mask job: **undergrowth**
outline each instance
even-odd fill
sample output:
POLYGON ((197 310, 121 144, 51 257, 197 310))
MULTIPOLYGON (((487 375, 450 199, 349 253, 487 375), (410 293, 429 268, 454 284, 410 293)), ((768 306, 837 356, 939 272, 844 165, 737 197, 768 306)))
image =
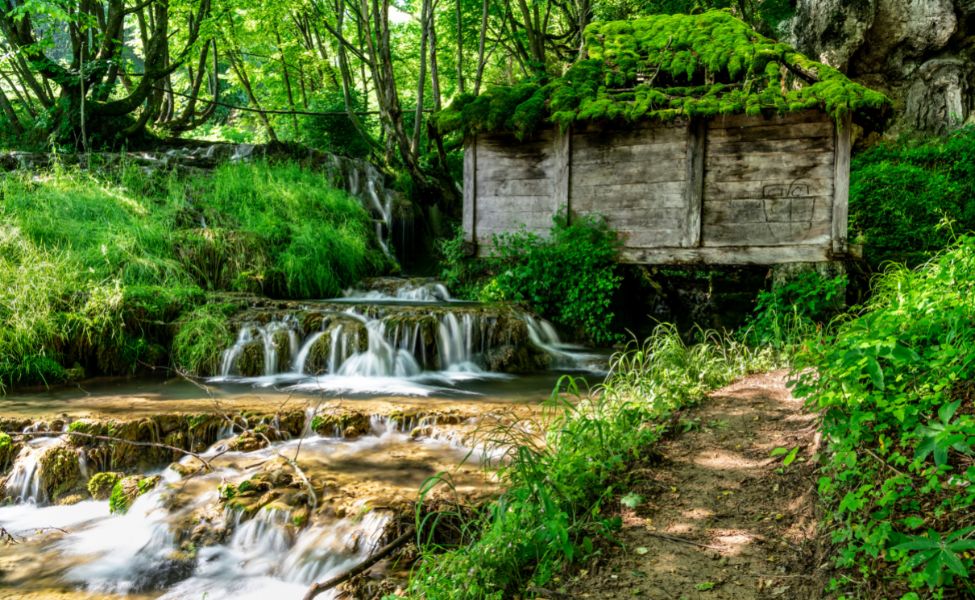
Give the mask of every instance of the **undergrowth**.
POLYGON ((877 281, 873 298, 859 312, 838 324, 835 332, 797 358, 801 375, 794 391, 822 413, 822 434, 826 445, 824 469, 818 491, 828 507, 825 523, 831 534, 837 563, 843 574, 834 580, 832 592, 857 597, 971 597, 975 591, 970 579, 975 548, 975 378, 975 237, 964 236, 947 250, 916 270, 894 265, 877 281))
POLYGON ((975 159, 975 126, 968 126, 948 136, 883 142, 856 156, 851 166, 850 211, 850 228, 851 240, 864 246, 865 259, 875 269, 888 260, 915 266, 926 261, 930 256, 949 245, 954 235, 975 231, 975 159))
POLYGON ((574 216, 570 223, 563 213, 555 217, 547 238, 524 229, 495 236, 491 248, 491 257, 469 258, 464 252, 463 232, 459 230, 454 238, 441 243, 440 248, 444 260, 441 277, 451 289, 458 290, 461 296, 488 302, 504 301, 518 303, 573 332, 574 337, 585 338, 596 344, 608 344, 619 340, 613 326, 614 316, 611 306, 622 281, 617 262, 619 245, 616 234, 601 219, 594 216, 574 216))
POLYGON ((386 265, 373 239, 368 216, 357 200, 329 187, 323 177, 290 164, 227 164, 206 175, 180 176, 170 172, 145 173, 136 167, 100 174, 56 166, 43 173, 14 172, 0 176, 0 373, 0 386, 48 383, 95 374, 123 374, 155 366, 166 366, 172 350, 177 366, 192 372, 207 372, 214 362, 201 348, 209 344, 224 347, 227 312, 211 311, 206 326, 200 325, 196 308, 208 302, 208 293, 249 292, 284 297, 317 297, 333 295, 363 276, 380 271, 386 265))
MULTIPOLYGON (((666 432, 673 413, 702 400, 708 392, 748 372, 769 369, 775 362, 770 351, 758 351, 717 334, 705 334, 703 342, 687 345, 672 326, 660 326, 644 344, 633 342, 613 357, 606 382, 584 394, 578 381, 568 377, 561 380, 548 406, 544 440, 537 438, 521 423, 494 430, 488 437, 490 444, 510 449, 499 473, 505 492, 462 526, 457 545, 446 547, 433 542, 443 515, 418 516, 417 528, 423 555, 411 578, 409 593, 414 597, 457 600, 512 598, 530 588, 559 587, 555 578, 567 566, 584 558, 593 551, 596 538, 608 536, 621 525, 618 519, 607 515, 610 501, 627 486, 623 474, 628 465, 641 459, 666 432)), ((445 480, 442 475, 426 483, 423 492, 427 494, 445 480)))

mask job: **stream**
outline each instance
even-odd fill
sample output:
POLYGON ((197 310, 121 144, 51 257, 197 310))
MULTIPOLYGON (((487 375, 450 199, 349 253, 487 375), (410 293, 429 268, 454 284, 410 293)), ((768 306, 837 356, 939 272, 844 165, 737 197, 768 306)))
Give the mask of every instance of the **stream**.
MULTIPOLYGON (((239 316, 237 340, 223 351, 220 369, 199 383, 176 379, 115 382, 29 394, 13 394, 3 400, 0 430, 41 433, 15 439, 6 456, 0 453, 0 598, 276 598, 301 598, 311 583, 340 575, 411 524, 418 490, 437 473, 449 473, 452 487, 430 495, 433 500, 457 494, 472 502, 491 496, 497 483, 491 467, 506 456, 503 427, 539 436, 539 407, 561 374, 571 372, 598 380, 606 355, 562 342, 551 324, 511 308, 455 301, 440 283, 418 280, 376 279, 333 300, 259 305, 239 316), (122 498, 128 511, 117 509, 122 498)), ((406 576, 393 563, 381 562, 354 590, 355 597, 380 597, 406 576)))

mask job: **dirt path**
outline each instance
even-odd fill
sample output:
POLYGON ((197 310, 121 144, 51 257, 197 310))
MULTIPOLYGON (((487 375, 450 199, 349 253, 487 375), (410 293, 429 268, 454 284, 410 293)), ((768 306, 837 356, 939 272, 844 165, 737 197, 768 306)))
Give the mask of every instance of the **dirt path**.
POLYGON ((713 394, 711 399, 685 415, 690 430, 658 445, 659 462, 637 468, 633 490, 643 501, 634 509, 620 507, 624 527, 618 538, 623 547, 610 548, 574 581, 566 586, 576 598, 736 599, 771 598, 817 598, 823 585, 815 538, 815 476, 810 459, 817 446, 815 420, 787 390, 785 371, 748 377, 713 394), (784 456, 771 457, 774 448, 799 449, 794 462, 784 468, 784 456))

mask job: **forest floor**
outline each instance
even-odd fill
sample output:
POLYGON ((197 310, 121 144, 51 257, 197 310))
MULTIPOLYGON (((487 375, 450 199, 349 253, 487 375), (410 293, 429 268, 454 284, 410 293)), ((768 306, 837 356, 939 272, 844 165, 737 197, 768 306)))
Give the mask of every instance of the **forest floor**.
POLYGON ((622 530, 618 534, 618 545, 608 547, 570 582, 564 582, 574 598, 748 599, 759 598, 818 598, 828 575, 817 534, 815 454, 819 445, 815 415, 805 410, 800 400, 793 398, 786 385, 788 374, 784 371, 747 377, 712 394, 709 400, 681 415, 684 432, 657 445, 657 455, 631 470, 632 491, 642 499, 633 509, 621 505, 622 530), (782 453, 775 448, 798 449, 791 462, 782 453))

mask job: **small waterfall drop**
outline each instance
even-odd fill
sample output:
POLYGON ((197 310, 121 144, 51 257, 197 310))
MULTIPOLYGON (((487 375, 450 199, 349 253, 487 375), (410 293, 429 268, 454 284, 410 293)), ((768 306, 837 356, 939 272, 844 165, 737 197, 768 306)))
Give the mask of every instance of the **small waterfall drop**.
POLYGON ((20 451, 14 462, 13 466, 4 486, 5 496, 18 503, 24 503, 41 504, 48 501, 43 486, 43 474, 41 470, 41 460, 45 453, 60 442, 60 438, 52 437, 38 437, 28 440, 20 451))

